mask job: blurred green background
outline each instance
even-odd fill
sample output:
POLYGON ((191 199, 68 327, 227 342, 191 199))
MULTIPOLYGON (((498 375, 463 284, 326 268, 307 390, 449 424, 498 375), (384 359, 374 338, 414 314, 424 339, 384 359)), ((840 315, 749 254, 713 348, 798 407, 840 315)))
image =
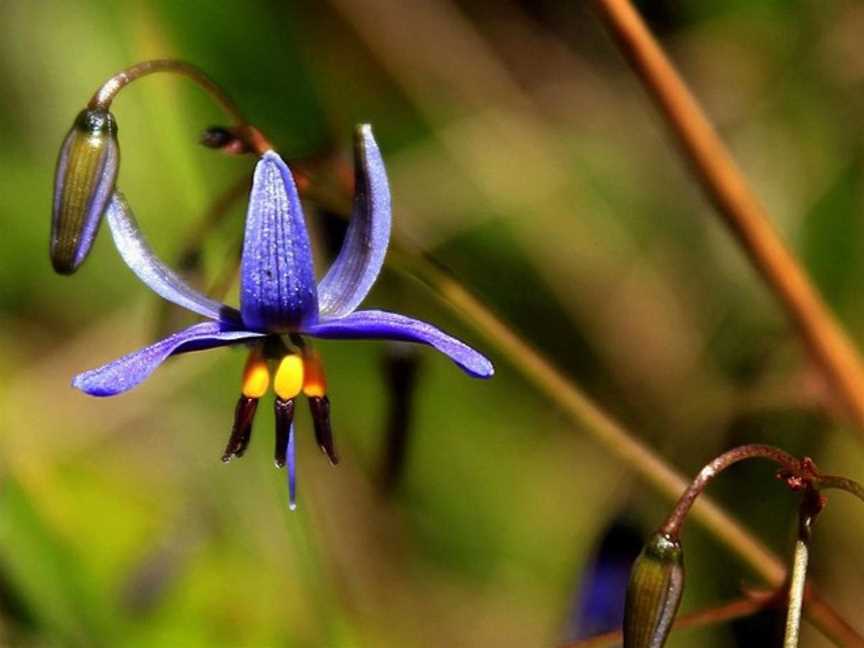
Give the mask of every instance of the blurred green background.
MULTIPOLYGON (((70 377, 156 339, 163 308, 123 265, 104 231, 85 266, 72 278, 53 275, 47 253, 54 164, 60 143, 78 110, 107 75, 144 58, 179 57, 199 65, 220 82, 289 160, 332 151, 348 156, 354 123, 372 122, 391 176, 396 236, 432 255, 660 455, 689 474, 730 445, 763 440, 814 458, 825 471, 862 477, 864 460, 860 438, 831 419, 825 389, 780 310, 718 221, 676 153, 659 118, 586 2, 331 0, 320 2, 0 0, 0 161, 0 431, 0 646, 554 646, 585 631, 583 579, 610 527, 648 534, 671 505, 537 393, 514 363, 409 275, 387 269, 366 305, 394 309, 435 322, 491 355, 498 373, 490 382, 471 380, 427 348, 415 354, 379 343, 322 343, 342 464, 333 470, 315 447, 305 406, 298 422, 299 510, 289 513, 283 474, 272 468, 272 413, 264 401, 248 456, 225 466, 221 462, 245 356, 237 350, 190 354, 167 364, 139 389, 116 399, 90 399, 69 387, 70 377), (417 369, 404 465, 385 477, 394 365, 417 369)), ((862 123, 864 96, 864 8, 853 0, 666 0, 640 3, 646 16, 707 108, 781 230, 857 342, 864 339, 862 123)), ((114 102, 122 153, 120 183, 157 251, 170 260, 221 192, 250 174, 252 159, 224 157, 195 145, 201 129, 225 119, 188 81, 162 75, 135 83, 114 102)), ((823 594, 862 631, 864 513, 844 496, 834 496, 816 531, 812 573, 823 594)), ((775 550, 790 554, 796 504, 764 464, 731 470, 711 491, 775 550)), ((689 579, 683 612, 727 601, 758 579, 693 524, 684 536, 689 579)), ((670 646, 770 645, 772 618, 674 634, 670 646)), ((223 273, 242 234, 243 198, 202 251, 208 278, 223 273)), ((321 252, 328 218, 310 205, 307 216, 321 252)), ((803 646, 829 645, 807 627, 803 646)))

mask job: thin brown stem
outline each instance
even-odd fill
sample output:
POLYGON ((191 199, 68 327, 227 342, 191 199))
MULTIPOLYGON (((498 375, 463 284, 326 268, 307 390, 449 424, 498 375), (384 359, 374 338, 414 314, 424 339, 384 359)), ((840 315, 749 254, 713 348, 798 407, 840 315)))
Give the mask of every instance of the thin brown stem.
POLYGON ((777 296, 804 340, 813 358, 821 369, 860 431, 864 432, 864 370, 857 350, 821 300, 807 277, 771 226, 769 216, 752 191, 703 111, 629 0, 597 0, 597 8, 644 85, 659 106, 700 181, 718 208, 719 213, 745 250, 750 260, 777 296))
POLYGON ((732 465, 746 459, 760 458, 773 461, 781 466, 785 470, 792 472, 797 472, 801 462, 791 455, 775 447, 761 444, 750 444, 737 447, 719 456, 704 466, 679 499, 674 509, 660 528, 661 532, 673 538, 679 537, 685 519, 692 506, 708 485, 714 479, 722 472, 732 465))
MULTIPOLYGON (((749 596, 721 605, 679 616, 673 624, 673 630, 705 627, 718 624, 753 615, 777 604, 777 595, 770 593, 753 597, 749 596)), ((560 648, 602 648, 620 645, 623 639, 621 631, 615 631, 566 644, 560 648)))
POLYGON ((155 59, 133 65, 113 75, 102 84, 89 101, 88 107, 94 109, 109 110, 113 101, 121 90, 134 81, 148 75, 160 72, 172 73, 188 78, 204 89, 235 123, 238 134, 253 152, 259 155, 271 149, 271 145, 261 132, 247 121, 235 103, 221 87, 199 68, 186 62, 170 59, 155 59))
POLYGON ((829 475, 820 475, 815 485, 821 490, 826 489, 836 489, 843 490, 864 501, 864 486, 857 482, 848 478, 829 475))
POLYGON ((805 592, 804 609, 806 618, 836 645, 845 648, 863 648, 864 640, 856 630, 827 603, 809 589, 805 592))

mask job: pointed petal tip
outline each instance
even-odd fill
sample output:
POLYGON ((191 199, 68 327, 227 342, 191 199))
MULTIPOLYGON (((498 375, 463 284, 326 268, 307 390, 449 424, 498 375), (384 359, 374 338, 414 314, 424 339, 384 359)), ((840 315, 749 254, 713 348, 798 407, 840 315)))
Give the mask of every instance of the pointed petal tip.
POLYGON ((289 500, 289 510, 292 511, 296 511, 297 507, 297 505, 295 501, 291 500, 289 500))
POLYGON ((86 371, 73 377, 71 384, 72 387, 86 394, 94 396, 98 394, 91 394, 86 387, 86 381, 85 377, 86 371))
POLYGON ((115 396, 123 393, 128 390, 119 384, 111 385, 107 385, 93 382, 95 370, 89 370, 76 375, 71 382, 71 386, 76 389, 89 396, 101 398, 115 396))
POLYGON ((260 160, 262 161, 273 162, 281 165, 285 165, 285 163, 279 154, 273 149, 269 149, 261 156, 260 160))
POLYGON ((491 379, 495 374, 495 369, 493 363, 481 355, 482 360, 478 357, 476 369, 467 372, 473 377, 483 379, 491 379))

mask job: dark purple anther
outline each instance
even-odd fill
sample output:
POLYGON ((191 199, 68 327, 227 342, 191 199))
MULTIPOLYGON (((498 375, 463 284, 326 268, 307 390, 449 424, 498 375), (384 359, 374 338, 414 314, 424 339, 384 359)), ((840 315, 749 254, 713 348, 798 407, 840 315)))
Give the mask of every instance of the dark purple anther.
POLYGON ((330 399, 326 396, 311 396, 308 399, 313 420, 314 430, 317 443, 333 465, 338 464, 338 457, 335 450, 332 435, 330 417, 330 399))
POLYGON ((221 461, 228 463, 234 457, 241 457, 247 448, 251 438, 252 424, 258 403, 258 399, 245 396, 241 396, 238 401, 235 410, 234 423, 230 437, 221 461))
POLYGON ((288 445, 292 431, 292 425, 294 416, 295 404, 294 398, 286 400, 277 397, 274 403, 274 407, 276 426, 276 431, 274 460, 277 468, 282 468, 285 464, 288 445))

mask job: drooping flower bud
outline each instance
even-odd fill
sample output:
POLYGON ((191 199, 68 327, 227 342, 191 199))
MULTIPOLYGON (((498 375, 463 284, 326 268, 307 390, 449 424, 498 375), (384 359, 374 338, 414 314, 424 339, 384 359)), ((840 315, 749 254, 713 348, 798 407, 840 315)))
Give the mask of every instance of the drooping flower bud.
POLYGON ((648 541, 633 566, 627 591, 623 632, 624 648, 662 648, 669 633, 680 602, 684 580, 683 552, 679 541, 658 531, 648 541))
POLYGON ((61 148, 56 168, 50 249, 50 257, 55 271, 61 274, 71 274, 78 268, 88 254, 105 210, 113 192, 119 165, 119 149, 116 136, 117 128, 113 115, 105 110, 88 108, 79 113, 61 148))

